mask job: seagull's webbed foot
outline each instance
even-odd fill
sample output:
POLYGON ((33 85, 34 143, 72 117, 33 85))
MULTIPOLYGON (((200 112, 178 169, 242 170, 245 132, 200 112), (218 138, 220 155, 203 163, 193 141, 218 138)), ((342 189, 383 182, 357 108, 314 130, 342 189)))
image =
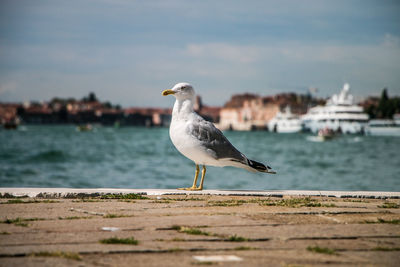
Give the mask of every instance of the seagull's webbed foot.
POLYGON ((195 175, 194 182, 192 186, 193 187, 185 188, 178 188, 178 190, 198 191, 204 190, 203 189, 203 187, 204 179, 206 171, 206 168, 203 164, 201 180, 199 187, 197 187, 197 182, 199 171, 199 165, 196 164, 196 170, 195 175))
POLYGON ((184 188, 178 188, 178 190, 198 191, 201 191, 203 188, 203 184, 205 172, 205 166, 203 165, 202 175, 201 180, 200 186, 198 188, 197 185, 197 181, 199 173, 199 165, 196 164, 196 168, 194 180, 192 187, 184 188))
POLYGON ((193 187, 183 188, 176 188, 179 190, 196 191, 199 191, 203 189, 199 187, 195 187, 191 186, 193 187))

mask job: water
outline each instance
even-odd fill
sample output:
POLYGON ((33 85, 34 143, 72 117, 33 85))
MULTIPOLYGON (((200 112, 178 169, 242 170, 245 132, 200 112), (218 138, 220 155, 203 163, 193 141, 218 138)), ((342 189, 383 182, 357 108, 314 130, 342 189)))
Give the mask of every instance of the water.
MULTIPOLYGON (((166 128, 123 128, 119 129, 100 127, 91 132, 77 132, 74 126, 25 126, 16 131, 0 130, 0 187, 64 187, 87 188, 173 188, 192 185, 195 165, 176 151, 171 142, 166 128)), ((234 189, 269 190, 275 189, 328 190, 343 190, 400 191, 400 138, 391 137, 344 136, 328 142, 314 142, 305 134, 277 134, 265 132, 225 132, 226 135, 236 147, 251 159, 268 163, 278 174, 251 173, 245 170, 228 167, 224 168, 208 167, 205 182, 205 189, 234 189)))

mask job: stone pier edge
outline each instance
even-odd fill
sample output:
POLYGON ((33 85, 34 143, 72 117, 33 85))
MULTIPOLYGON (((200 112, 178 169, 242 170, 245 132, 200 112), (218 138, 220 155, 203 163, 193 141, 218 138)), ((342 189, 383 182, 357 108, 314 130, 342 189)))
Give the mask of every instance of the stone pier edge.
POLYGON ((325 197, 348 198, 392 199, 400 199, 400 192, 365 191, 336 191, 302 190, 215 190, 189 191, 173 189, 132 189, 110 188, 0 188, 0 197, 5 198, 25 197, 38 198, 73 198, 96 197, 111 194, 135 194, 152 196, 169 195, 209 195, 232 196, 274 197, 282 197, 286 196, 301 197, 309 197, 314 196, 325 197))

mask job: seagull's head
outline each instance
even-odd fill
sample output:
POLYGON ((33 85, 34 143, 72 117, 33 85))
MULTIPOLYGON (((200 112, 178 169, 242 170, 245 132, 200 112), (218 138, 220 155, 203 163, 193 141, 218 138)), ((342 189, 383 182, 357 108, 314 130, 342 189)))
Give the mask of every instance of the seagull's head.
POLYGON ((162 93, 163 96, 172 95, 173 95, 179 100, 186 100, 188 99, 193 100, 195 96, 195 93, 193 87, 188 83, 178 83, 171 89, 164 90, 162 93))

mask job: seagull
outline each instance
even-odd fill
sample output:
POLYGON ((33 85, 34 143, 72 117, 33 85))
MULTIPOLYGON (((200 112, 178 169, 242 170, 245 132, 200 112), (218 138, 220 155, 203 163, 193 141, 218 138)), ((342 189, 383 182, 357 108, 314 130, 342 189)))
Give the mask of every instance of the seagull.
POLYGON ((169 132, 171 141, 179 152, 191 160, 195 163, 195 174, 192 187, 186 188, 177 188, 181 190, 202 190, 206 171, 206 165, 220 167, 231 166, 245 169, 252 172, 261 172, 275 174, 276 172, 272 171, 270 167, 256 161, 248 159, 245 155, 236 149, 228 140, 219 129, 216 128, 213 123, 205 120, 194 111, 195 96, 195 92, 192 86, 187 83, 178 83, 171 89, 164 90, 162 93, 163 96, 173 95, 176 99, 173 109, 171 122, 169 132), (197 186, 197 181, 199 173, 199 165, 202 165, 201 181, 199 186, 197 186))

